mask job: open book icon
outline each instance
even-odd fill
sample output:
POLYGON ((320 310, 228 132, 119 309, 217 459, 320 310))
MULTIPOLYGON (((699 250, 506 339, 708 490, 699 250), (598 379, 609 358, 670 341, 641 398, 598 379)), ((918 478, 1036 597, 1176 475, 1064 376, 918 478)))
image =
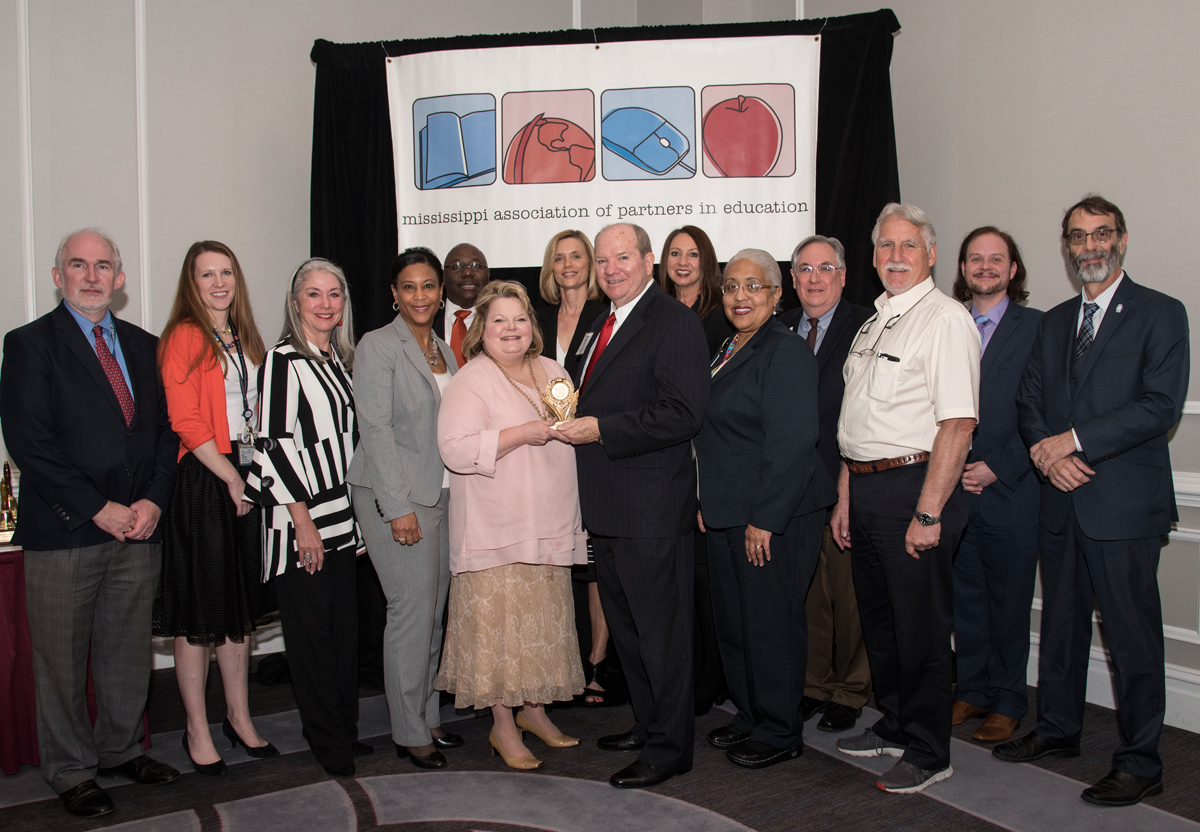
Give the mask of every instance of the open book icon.
POLYGON ((419 188, 428 189, 490 184, 495 181, 496 167, 495 126, 495 109, 488 109, 461 115, 451 112, 436 112, 428 115, 425 126, 419 131, 420 151, 419 188))

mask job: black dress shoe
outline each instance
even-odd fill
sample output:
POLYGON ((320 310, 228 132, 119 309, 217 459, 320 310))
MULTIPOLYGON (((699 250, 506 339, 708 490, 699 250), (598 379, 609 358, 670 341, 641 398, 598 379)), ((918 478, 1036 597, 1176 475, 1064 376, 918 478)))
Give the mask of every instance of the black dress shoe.
POLYGON ((636 760, 628 766, 612 775, 609 782, 614 787, 624 789, 646 788, 660 784, 681 772, 671 771, 663 771, 640 760, 636 760))
POLYGON ((1112 807, 1132 806, 1140 802, 1143 798, 1161 794, 1163 790, 1162 779, 1154 780, 1114 769, 1093 786, 1080 793, 1083 800, 1099 806, 1112 807))
POLYGON ((374 748, 366 743, 355 741, 351 745, 352 756, 357 757, 373 754, 374 748))
POLYGON ((802 744, 790 749, 780 749, 765 743, 751 740, 747 740, 742 743, 726 751, 726 757, 733 763, 742 767, 756 769, 768 767, 777 763, 796 758, 801 756, 803 752, 802 744))
POLYGON ((442 737, 432 736, 432 743, 440 749, 447 749, 461 747, 464 743, 464 739, 459 735, 447 732, 442 737))
POLYGON ((253 747, 246 744, 237 733, 229 720, 228 715, 223 719, 222 732, 231 742, 231 747, 235 747, 240 744, 248 756, 255 758, 270 758, 277 757, 280 753, 277 748, 268 742, 263 746, 257 746, 253 747))
POLYGON ((621 734, 602 736, 597 742, 597 746, 603 750, 620 752, 637 751, 644 747, 645 743, 631 730, 621 734))
POLYGON ((397 744, 395 745, 397 757, 402 759, 406 758, 410 759, 414 766, 423 769, 432 770, 445 768, 448 764, 447 760, 441 752, 436 750, 427 755, 419 756, 411 753, 406 747, 397 744))
POLYGON ((817 713, 824 711, 830 703, 826 701, 819 700, 812 697, 803 696, 801 702, 799 710, 802 720, 806 722, 817 713))
POLYGON ((330 775, 340 777, 349 777, 354 776, 356 770, 354 762, 352 761, 339 765, 335 765, 323 766, 324 770, 330 775))
POLYGON ((818 729, 827 732, 838 733, 853 729, 862 711, 842 704, 830 702, 826 708, 818 725, 818 729))
POLYGON ((712 730, 707 735, 707 740, 710 745, 714 747, 722 750, 731 748, 745 741, 750 737, 749 733, 740 732, 732 728, 732 726, 724 726, 712 730))
POLYGON ((182 735, 182 745, 196 773, 208 776, 224 776, 227 772, 227 767, 225 761, 220 758, 215 762, 208 764, 199 764, 191 757, 188 737, 186 728, 182 735))
POLYGON ((58 795, 68 812, 74 815, 82 817, 97 817, 114 811, 115 807, 109 795, 93 780, 89 779, 58 795))
POLYGON ((113 768, 100 768, 98 772, 100 776, 107 777, 123 776, 137 783, 151 785, 158 785, 168 783, 177 779, 181 775, 178 771, 169 765, 154 760, 143 754, 113 768))
POLYGON ((1031 731, 1023 737, 999 744, 992 751, 993 756, 1003 761, 1023 763, 1035 761, 1049 756, 1064 757, 1078 757, 1081 753, 1078 746, 1070 746, 1052 742, 1031 731))

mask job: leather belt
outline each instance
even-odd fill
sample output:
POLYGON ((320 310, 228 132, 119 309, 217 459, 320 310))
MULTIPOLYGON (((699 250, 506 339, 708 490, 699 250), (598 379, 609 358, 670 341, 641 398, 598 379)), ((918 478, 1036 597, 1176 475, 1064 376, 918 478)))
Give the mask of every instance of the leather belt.
POLYGON ((880 472, 895 468, 917 464, 928 461, 931 456, 927 451, 889 459, 865 462, 854 462, 847 460, 847 466, 849 471, 856 474, 863 474, 880 472))

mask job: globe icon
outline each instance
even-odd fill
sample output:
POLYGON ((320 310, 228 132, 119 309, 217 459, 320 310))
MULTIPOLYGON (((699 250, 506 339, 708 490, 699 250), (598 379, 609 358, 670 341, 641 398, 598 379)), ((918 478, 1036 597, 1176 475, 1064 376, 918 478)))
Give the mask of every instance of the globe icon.
POLYGON ((566 119, 546 116, 541 112, 513 136, 505 154, 504 181, 511 184, 581 182, 593 180, 595 173, 595 146, 593 137, 580 126, 566 119))

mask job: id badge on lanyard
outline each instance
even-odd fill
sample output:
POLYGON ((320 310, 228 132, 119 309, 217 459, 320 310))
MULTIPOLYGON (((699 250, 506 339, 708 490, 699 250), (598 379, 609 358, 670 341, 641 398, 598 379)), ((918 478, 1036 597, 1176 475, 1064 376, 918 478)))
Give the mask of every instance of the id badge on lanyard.
POLYGON ((249 467, 253 461, 254 445, 250 443, 239 441, 237 444, 239 464, 242 467, 249 467))

